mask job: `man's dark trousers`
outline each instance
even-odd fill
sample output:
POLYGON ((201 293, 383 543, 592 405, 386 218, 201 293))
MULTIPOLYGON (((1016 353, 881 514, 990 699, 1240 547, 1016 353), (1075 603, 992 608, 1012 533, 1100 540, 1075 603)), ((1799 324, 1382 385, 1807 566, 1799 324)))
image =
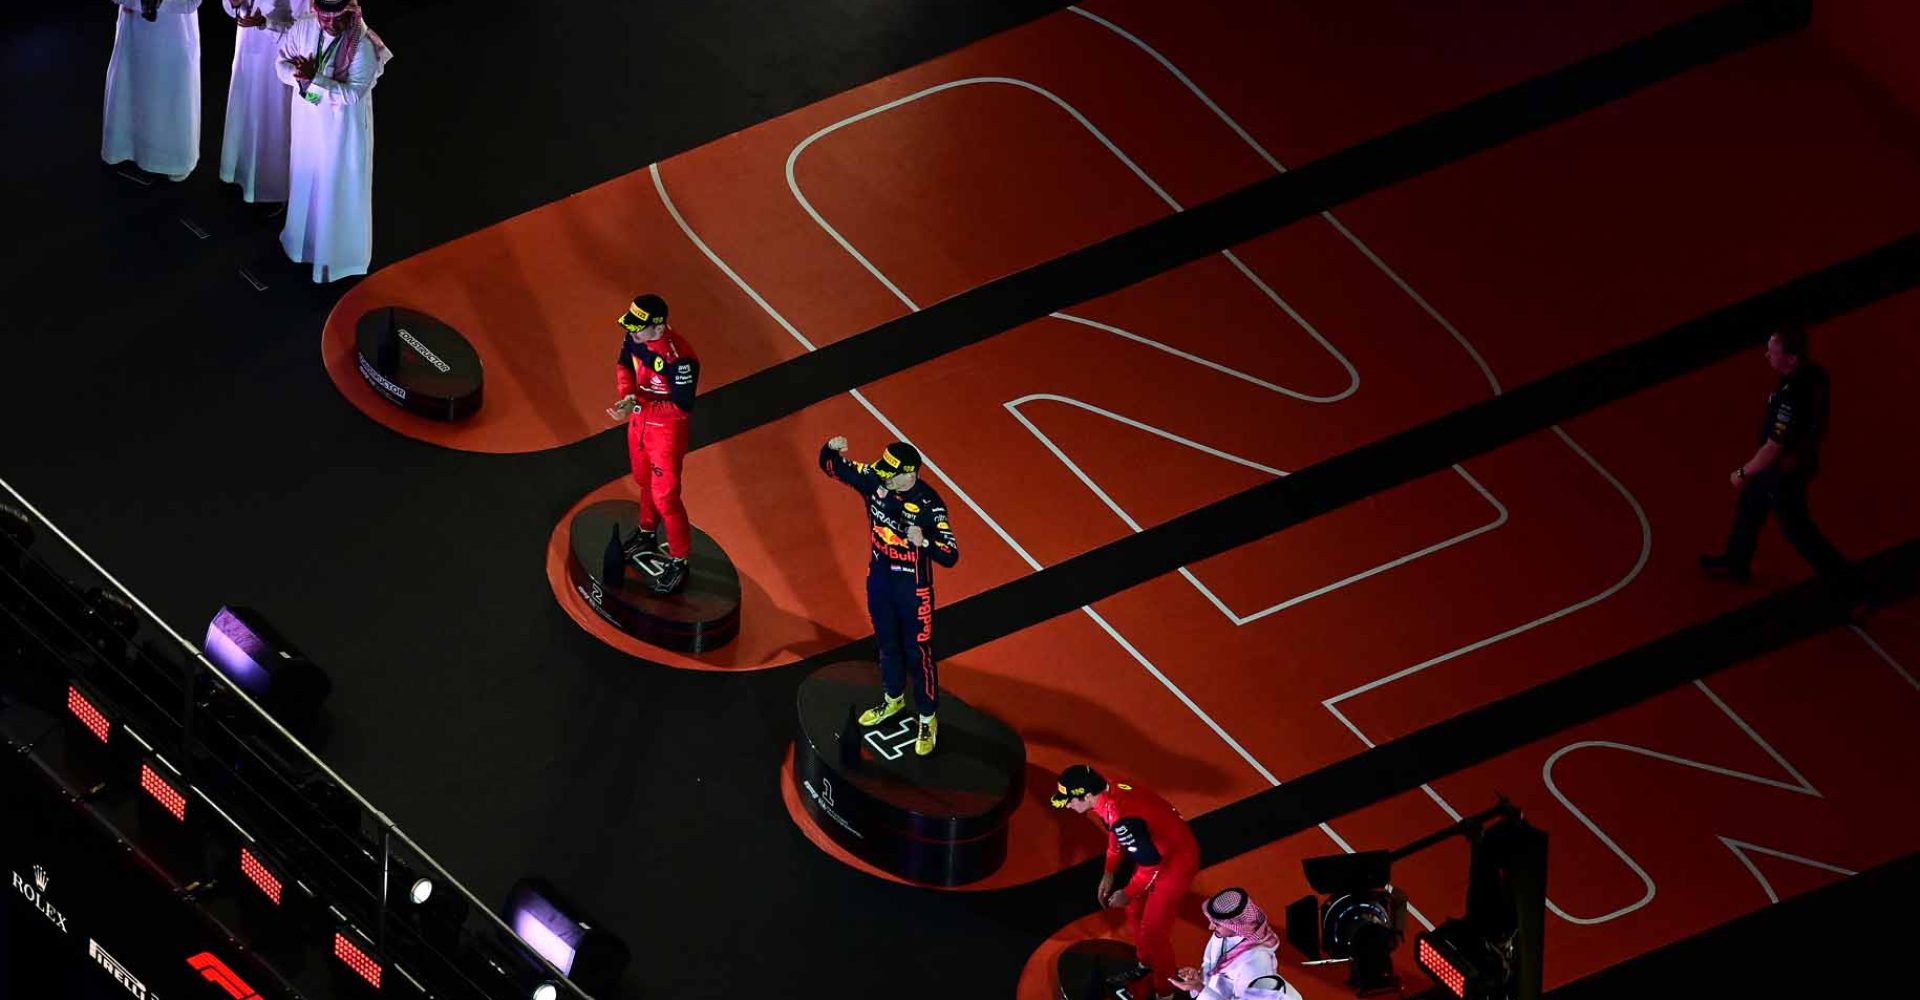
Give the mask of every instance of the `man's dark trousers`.
POLYGON ((1724 552, 1726 566, 1745 572, 1750 566, 1761 528, 1770 512, 1776 516, 1783 536, 1817 573, 1831 582, 1847 597, 1856 598, 1864 594, 1858 572, 1813 523, 1808 506, 1809 476, 1767 470, 1746 478, 1737 505, 1733 523, 1724 552))

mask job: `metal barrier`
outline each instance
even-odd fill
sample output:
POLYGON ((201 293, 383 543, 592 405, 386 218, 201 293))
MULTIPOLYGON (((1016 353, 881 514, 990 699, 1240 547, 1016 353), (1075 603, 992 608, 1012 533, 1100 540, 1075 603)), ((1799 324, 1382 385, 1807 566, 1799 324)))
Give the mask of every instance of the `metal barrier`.
POLYGON ((11 504, 34 533, 57 539, 63 549, 43 551, 39 539, 18 545, 19 560, 8 559, 9 541, 0 539, 0 627, 14 637, 14 663, 0 662, 0 680, 26 689, 52 675, 110 695, 129 737, 177 771, 242 842, 281 860, 290 875, 345 923, 366 931, 376 951, 396 958, 395 967, 410 980, 424 974, 438 985, 435 996, 457 988, 485 998, 525 996, 528 979, 550 982, 555 996, 592 1000, 541 954, 524 946, 500 916, 315 753, 8 483, 0 478, 0 517, 11 504), (441 902, 439 926, 423 923, 403 900, 408 889, 421 878, 457 892, 466 904, 463 915, 441 902))

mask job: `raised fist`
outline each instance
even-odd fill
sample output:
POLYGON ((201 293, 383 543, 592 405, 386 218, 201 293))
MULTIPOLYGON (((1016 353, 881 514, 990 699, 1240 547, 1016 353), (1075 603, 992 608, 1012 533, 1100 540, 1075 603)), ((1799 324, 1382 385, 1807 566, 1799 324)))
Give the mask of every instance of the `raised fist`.
POLYGON ((827 441, 827 446, 832 450, 839 452, 845 452, 849 446, 847 439, 843 436, 836 436, 827 441))

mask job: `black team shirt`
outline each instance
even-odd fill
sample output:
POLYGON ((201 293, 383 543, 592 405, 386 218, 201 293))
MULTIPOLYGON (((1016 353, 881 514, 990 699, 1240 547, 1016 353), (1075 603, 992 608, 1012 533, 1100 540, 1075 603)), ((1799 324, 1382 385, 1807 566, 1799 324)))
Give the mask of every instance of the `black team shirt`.
POLYGON ((1814 363, 1804 360, 1794 371, 1781 377, 1774 392, 1769 396, 1764 417, 1759 428, 1758 443, 1777 442, 1782 449, 1774 467, 1783 475, 1812 476, 1818 469, 1819 448, 1827 428, 1829 404, 1829 381, 1826 369, 1814 363))

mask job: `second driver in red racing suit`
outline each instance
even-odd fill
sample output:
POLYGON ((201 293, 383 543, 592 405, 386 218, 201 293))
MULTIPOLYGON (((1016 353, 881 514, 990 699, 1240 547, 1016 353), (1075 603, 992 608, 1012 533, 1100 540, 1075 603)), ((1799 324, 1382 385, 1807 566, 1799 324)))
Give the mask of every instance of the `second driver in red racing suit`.
POLYGON ((1199 871, 1199 847, 1187 823, 1173 806, 1157 794, 1117 781, 1110 783, 1089 765, 1075 764, 1062 772, 1050 804, 1056 808, 1069 808, 1093 818, 1108 834, 1104 873, 1096 893, 1103 907, 1123 907, 1134 936, 1138 968, 1109 979, 1109 983, 1146 980, 1150 996, 1162 996, 1176 988, 1177 967, 1170 937, 1176 912, 1199 871), (1126 885, 1116 890, 1113 884, 1122 859, 1131 861, 1134 869, 1126 885))
POLYGON ((818 461, 824 473, 861 493, 866 503, 871 545, 866 584, 868 608, 878 644, 884 696, 882 702, 859 716, 862 726, 876 726, 904 709, 909 674, 919 715, 914 753, 922 757, 932 752, 937 738, 938 678, 932 642, 934 604, 933 567, 952 567, 960 556, 943 499, 918 476, 921 459, 916 449, 902 441, 888 445, 876 463, 854 463, 844 457, 847 441, 837 436, 822 447, 818 461))

